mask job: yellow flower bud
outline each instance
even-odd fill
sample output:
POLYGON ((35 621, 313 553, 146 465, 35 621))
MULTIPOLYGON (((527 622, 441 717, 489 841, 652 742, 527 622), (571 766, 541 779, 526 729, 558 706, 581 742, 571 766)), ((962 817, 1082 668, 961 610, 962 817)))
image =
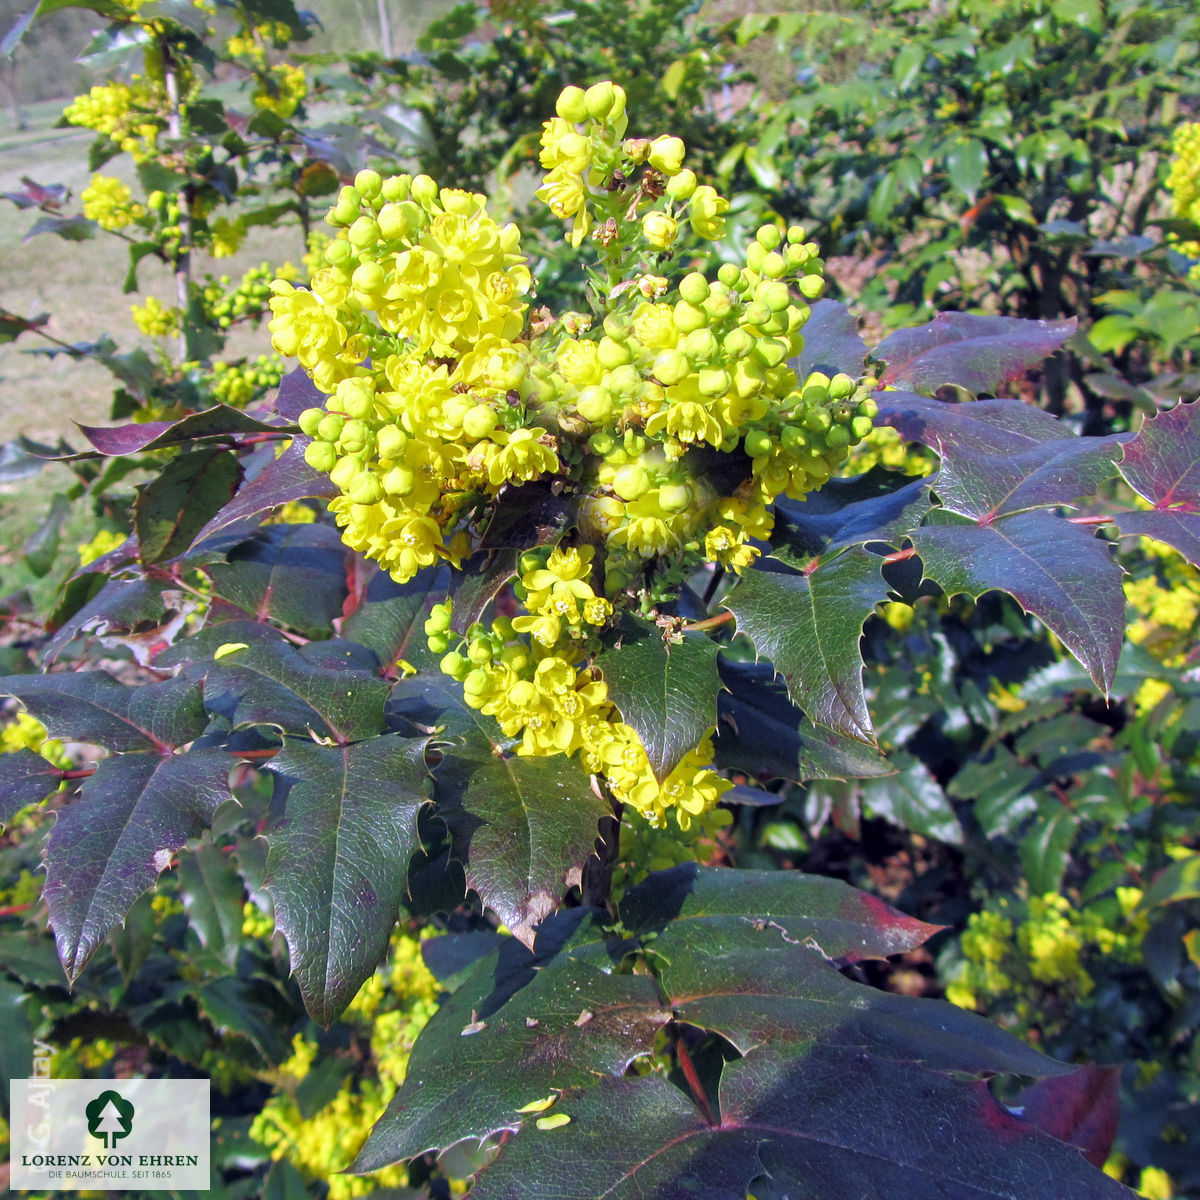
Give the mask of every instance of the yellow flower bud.
POLYGON ((588 112, 585 94, 582 88, 573 85, 565 88, 560 94, 556 102, 556 112, 559 117, 569 122, 576 123, 586 120, 588 112))
POLYGON ((648 157, 650 165, 667 175, 674 176, 681 171, 685 148, 684 142, 678 137, 664 135, 657 138, 652 142, 648 157))
POLYGON ((648 243, 659 250, 667 250, 673 243, 677 235, 678 227, 676 220, 665 213, 653 209, 644 216, 642 223, 642 233, 648 243))

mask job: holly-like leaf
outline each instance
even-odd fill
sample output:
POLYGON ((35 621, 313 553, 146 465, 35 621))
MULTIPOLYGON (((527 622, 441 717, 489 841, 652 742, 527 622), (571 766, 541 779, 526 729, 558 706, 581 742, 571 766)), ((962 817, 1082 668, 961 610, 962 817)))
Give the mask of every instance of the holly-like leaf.
POLYGON ((801 380, 818 371, 830 376, 841 372, 857 379, 861 375, 868 352, 866 345, 857 333, 857 321, 846 306, 836 301, 820 300, 811 306, 811 313, 803 328, 804 348, 797 360, 792 362, 801 380))
POLYGON ((107 579, 99 591, 68 620, 64 622, 47 645, 44 654, 44 661, 49 665, 77 637, 86 632, 93 632, 100 636, 116 632, 130 632, 148 622, 160 622, 168 610, 163 595, 167 585, 160 581, 147 579, 107 579))
POLYGON ((20 749, 0 756, 0 825, 7 824, 17 812, 30 805, 37 804, 58 790, 62 777, 62 772, 39 755, 25 748, 20 749))
POLYGON ((178 644, 158 660, 163 666, 185 661, 184 675, 204 680, 204 703, 210 713, 227 718, 234 728, 247 725, 274 726, 283 733, 304 737, 315 735, 344 745, 384 733, 384 708, 389 686, 374 673, 378 663, 372 655, 349 642, 318 642, 298 648, 262 632, 263 627, 252 622, 228 621, 205 629, 201 635, 178 644), (216 651, 221 645, 236 647, 214 662, 197 656, 216 651))
POLYGON ((94 238, 98 227, 96 222, 81 215, 67 217, 48 215, 40 218, 31 226, 24 236, 23 241, 28 241, 41 234, 52 234, 70 242, 79 242, 94 238))
POLYGON ((179 880, 181 897, 189 922, 204 946, 229 966, 234 964, 242 939, 244 885, 228 854, 212 843, 205 843, 194 850, 181 854, 176 869, 179 880))
POLYGON ((1192 512, 1200 511, 1200 403, 1179 403, 1172 409, 1145 421, 1136 436, 1125 444, 1123 457, 1118 466, 1120 473, 1136 492, 1160 510, 1179 509, 1192 512))
POLYGON ((1119 1121, 1120 1067, 1088 1064, 1066 1075, 1039 1080, 1018 1097, 1017 1106, 1027 1121, 1056 1138, 1078 1148, 1094 1167, 1101 1168, 1110 1156, 1119 1121))
POLYGON ((268 767, 276 779, 276 796, 268 832, 267 888, 274 902, 277 926, 288 942, 292 968, 309 1014, 323 1026, 332 1023, 386 954, 389 936, 399 916, 411 852, 418 846, 417 811, 426 801, 424 751, 428 741, 387 735, 348 745, 330 747, 290 738, 268 767))
POLYGON ((325 498, 337 493, 327 475, 314 471, 304 460, 304 448, 311 439, 296 437, 289 448, 278 458, 267 463, 262 470, 239 489, 233 499, 217 512, 192 538, 195 544, 234 523, 296 500, 311 498, 325 498))
POLYGON ((208 566, 215 594, 260 620, 269 620, 311 635, 327 634, 334 619, 340 615, 347 590, 345 562, 348 552, 337 531, 324 524, 266 525, 228 551, 225 563, 208 566))
POLYGON ((480 550, 462 563, 462 569, 453 573, 450 586, 453 603, 453 629, 463 634, 470 625, 480 620, 495 597, 515 575, 519 554, 514 547, 480 550))
POLYGON ((919 523, 931 507, 927 481, 915 480, 897 488, 897 474, 877 467, 864 474, 848 479, 833 479, 800 502, 781 498, 776 501, 776 524, 773 543, 777 553, 792 565, 801 566, 810 558, 835 552, 853 546, 879 542, 897 547, 919 523))
POLYGON ((123 685, 102 671, 45 675, 12 676, 0 678, 0 694, 13 696, 46 727, 50 737, 102 746, 114 752, 151 751, 165 755, 197 738, 207 725, 199 686, 181 679, 133 687, 123 685))
POLYGON ((942 928, 906 916, 874 896, 831 878, 799 873, 708 868, 689 863, 654 873, 644 882, 626 891, 619 910, 624 928, 639 935, 668 928, 678 931, 693 923, 698 928, 715 926, 740 932, 738 922, 757 922, 769 913, 768 923, 775 935, 788 944, 802 943, 826 958, 845 964, 904 953, 921 945, 942 928))
POLYGON ((1176 509, 1168 510, 1156 510, 1135 512, 1122 514, 1114 519, 1118 524, 1121 536, 1143 536, 1167 543, 1195 565, 1200 566, 1200 513, 1192 513, 1176 509))
POLYGON ((1120 569, 1113 561, 1107 545, 1085 529, 1042 511, 1029 511, 983 524, 926 524, 911 537, 928 575, 949 594, 964 592, 976 598, 993 589, 1009 593, 1028 612, 1039 618, 1085 667, 1098 688, 1107 694, 1112 686, 1124 631, 1124 606, 1120 569))
POLYGON ((890 590, 881 575, 879 557, 854 549, 817 565, 805 574, 758 569, 745 573, 724 604, 736 617, 739 631, 749 636, 760 656, 770 661, 785 682, 792 699, 814 722, 849 737, 873 743, 874 735, 862 683, 862 660, 858 644, 865 620, 890 590))
POLYGON ((1022 379, 1026 373, 1060 348, 1075 331, 1077 320, 1047 321, 944 312, 925 325, 896 331, 876 347, 871 356, 887 364, 880 378, 881 384, 931 393, 946 385, 962 388, 974 394, 995 394, 1004 383, 1022 379))
POLYGON ((416 1042, 401 1086, 354 1163, 354 1170, 367 1171, 434 1149, 535 1123, 541 1112, 520 1111, 535 1102, 552 1098, 555 1089, 592 1085, 598 1075, 620 1076, 635 1059, 650 1054, 655 1033, 668 1020, 651 977, 614 972, 614 963, 600 950, 604 937, 593 909, 560 912, 540 930, 534 953, 512 939, 485 957, 435 1014, 416 1042), (555 970, 548 975, 536 969, 553 957, 555 970))
POLYGON ((282 378, 277 394, 272 404, 272 409, 290 421, 296 421, 306 409, 323 407, 326 395, 318 390, 302 367, 296 367, 282 378))
POLYGON ((860 801, 874 816, 884 818, 905 829, 924 837, 933 838, 952 845, 962 845, 963 831, 953 806, 941 786, 924 763, 906 754, 892 755, 892 763, 901 769, 889 778, 862 781, 858 786, 860 801))
MULTIPOLYGON (((228 778, 231 760, 223 750, 207 749, 184 753, 126 753, 104 758, 83 785, 79 799, 60 812, 44 853, 47 876, 43 894, 61 960, 69 980, 74 981, 100 944, 142 892, 148 889, 184 843, 204 831, 220 803, 230 797, 228 778)), ((129 691, 158 690, 148 686, 129 691)))
POLYGON ((566 892, 580 883, 584 862, 594 853, 600 820, 610 814, 609 804, 592 790, 589 778, 575 759, 499 756, 475 738, 466 748, 450 751, 436 774, 438 812, 451 831, 455 856, 464 863, 467 883, 519 939, 531 945, 535 926, 557 908, 566 892))
POLYGON ((112 456, 130 455, 159 449, 204 438, 263 432, 278 433, 278 427, 258 420, 239 410, 220 403, 208 409, 189 414, 177 420, 135 423, 112 427, 79 426, 80 430, 101 454, 112 456))
POLYGON ((718 734, 715 747, 718 767, 746 772, 760 778, 780 778, 803 782, 815 779, 845 779, 889 775, 893 769, 875 747, 814 725, 790 700, 783 684, 773 681, 774 669, 768 666, 733 662, 722 655, 718 661, 721 679, 726 690, 718 694, 718 734))
POLYGON ((140 488, 134 504, 134 525, 142 561, 149 564, 183 553, 210 518, 224 507, 233 496, 242 473, 237 459, 231 452, 220 449, 206 449, 183 453, 171 460, 154 480, 140 488))
POLYGON ((1004 398, 961 402, 936 399, 909 392, 880 390, 873 394, 879 408, 877 423, 894 427, 907 440, 927 446, 940 454, 959 450, 998 454, 1018 455, 1036 446, 1061 439, 1067 434, 1063 424, 1048 412, 1013 399, 1004 398))
POLYGON ((420 570, 407 584, 397 584, 382 570, 374 570, 357 600, 357 606, 344 618, 341 629, 343 636, 366 646, 376 654, 382 664, 389 666, 403 660, 419 668, 433 665, 436 657, 429 651, 423 626, 433 604, 445 601, 449 585, 449 572, 443 565, 420 570))
POLYGON ((636 731, 645 749, 651 769, 660 782, 666 779, 688 751, 692 750, 716 723, 716 698, 719 687, 716 643, 701 634, 684 634, 680 642, 667 643, 660 628, 642 618, 630 618, 622 627, 620 644, 599 654, 596 663, 604 678, 610 697, 620 710, 623 721, 636 731))

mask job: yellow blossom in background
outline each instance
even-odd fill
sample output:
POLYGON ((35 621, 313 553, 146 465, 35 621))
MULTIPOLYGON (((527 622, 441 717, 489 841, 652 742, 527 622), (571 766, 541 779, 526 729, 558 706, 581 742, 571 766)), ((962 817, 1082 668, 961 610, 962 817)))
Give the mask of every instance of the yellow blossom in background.
POLYGON ((145 305, 131 305, 131 313, 138 329, 147 336, 158 337, 172 336, 179 332, 181 314, 178 308, 166 306, 154 296, 146 298, 145 305))
POLYGON ((124 228, 143 217, 146 211, 141 204, 134 202, 131 189, 118 178, 96 174, 81 195, 83 215, 89 219, 96 221, 102 228, 114 231, 124 228))

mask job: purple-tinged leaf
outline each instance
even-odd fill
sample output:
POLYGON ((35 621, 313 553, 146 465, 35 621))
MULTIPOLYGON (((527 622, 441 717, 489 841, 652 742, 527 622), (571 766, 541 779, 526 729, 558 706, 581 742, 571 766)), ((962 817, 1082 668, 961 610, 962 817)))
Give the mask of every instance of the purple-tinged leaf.
POLYGON ((689 862, 657 873, 625 892, 619 912, 624 928, 635 934, 717 924, 723 928, 768 917, 781 943, 802 943, 824 957, 845 964, 904 953, 922 945, 942 928, 907 916, 876 897, 832 878, 793 872, 741 870, 705 867, 689 862))
POLYGON ((192 543, 201 528, 228 503, 236 491, 242 472, 235 454, 222 449, 205 449, 185 452, 172 459, 153 480, 139 488, 133 511, 134 524, 142 563, 150 564, 182 554, 192 543))
POLYGON ((1063 439, 1067 432, 1063 424, 1049 413, 1017 400, 1004 398, 961 403, 936 399, 909 392, 880 390, 873 393, 879 409, 876 423, 893 427, 907 440, 929 447, 939 454, 960 450, 984 453, 1016 455, 1045 443, 1063 439))
POLYGON ((325 498, 337 493, 326 474, 316 472, 304 461, 304 447, 310 439, 297 436, 286 452, 279 458, 268 463, 260 472, 241 487, 233 498, 194 535, 193 545, 234 523, 293 501, 310 498, 325 498))
MULTIPOLYGON (((150 887, 188 839, 198 836, 208 825, 219 804, 231 797, 228 782, 230 759, 225 752, 213 749, 180 754, 136 753, 118 754, 100 761, 94 774, 84 782, 79 799, 60 812, 44 853, 47 877, 43 895, 67 979, 73 982, 111 929, 116 926, 139 895, 150 887)), ((134 692, 155 690, 148 686, 125 689, 134 692)))
POLYGON ((428 739, 404 739, 391 734, 348 746, 328 747, 297 739, 288 740, 268 767, 276 779, 276 798, 266 835, 269 847, 266 887, 274 902, 277 927, 288 942, 292 968, 310 1017, 327 1027, 341 1012, 386 955, 390 933, 399 916, 411 853, 418 847, 417 812, 426 801, 424 752, 428 739))
POLYGON ((96 222, 81 215, 66 217, 49 215, 38 219, 29 229, 22 240, 26 242, 41 234, 53 234, 67 241, 78 242, 94 238, 98 227, 96 222))
POLYGON ((277 394, 272 405, 273 410, 291 422, 297 421, 301 414, 308 409, 323 407, 327 397, 317 388, 303 368, 297 367, 284 376, 280 383, 277 394))
POLYGON ((50 320, 50 314, 44 313, 32 318, 26 318, 0 308, 0 345, 13 341, 24 332, 34 331, 48 324, 50 320))
POLYGON ((468 885, 520 940, 531 945, 535 927, 559 906, 566 893, 581 882, 583 865, 594 852, 601 819, 610 815, 610 805, 592 790, 590 780, 577 761, 560 757, 500 757, 474 740, 467 749, 453 748, 436 773, 438 814, 450 829, 455 855, 464 865, 468 885))
POLYGON ((444 602, 448 593, 450 576, 446 567, 439 565, 422 570, 405 585, 396 584, 383 570, 375 569, 358 599, 357 607, 344 619, 340 628, 342 635, 373 650, 383 665, 389 667, 402 659, 419 668, 434 665, 435 657, 429 649, 423 627, 433 604, 444 602))
POLYGON ((109 579, 95 596, 62 625, 47 645, 43 661, 50 665, 75 638, 86 632, 92 632, 102 637, 111 633, 130 633, 138 626, 150 622, 161 622, 169 610, 162 596, 167 585, 161 581, 142 579, 109 579))
POLYGON ((717 667, 718 644, 701 634, 684 634, 681 642, 667 643, 660 628, 642 618, 629 618, 622 628, 620 643, 597 656, 596 665, 602 673, 611 700, 619 708, 623 721, 639 734, 655 778, 662 782, 717 721, 716 697, 719 686, 717 667))
POLYGON ((175 646, 158 660, 162 666, 184 661, 184 675, 204 680, 204 704, 210 713, 227 718, 233 726, 272 726, 287 734, 303 737, 314 735, 342 745, 383 734, 388 684, 373 673, 378 662, 364 649, 339 641, 316 642, 297 648, 263 631, 267 628, 254 622, 233 620, 220 623, 175 646), (214 662, 200 657, 224 647, 244 645, 230 651, 214 662), (370 668, 358 657, 370 659, 370 668))
POLYGON ((197 684, 178 679, 150 685, 126 686, 102 671, 43 675, 23 675, 0 678, 0 694, 13 696, 46 727, 52 738, 98 745, 114 752, 152 751, 167 755, 199 737, 208 723, 197 684))
POLYGON ((161 449, 202 438, 225 437, 262 432, 279 433, 279 427, 258 420, 235 408, 221 404, 176 420, 135 423, 112 427, 77 426, 96 450, 107 456, 120 456, 161 449))
POLYGON ((873 743, 874 735, 862 683, 862 661, 859 646, 863 623, 890 591, 880 572, 881 559, 856 548, 837 556, 806 573, 783 573, 759 569, 745 572, 724 603, 735 616, 739 631, 749 636, 759 657, 769 660, 785 682, 792 700, 814 722, 845 736, 873 743))
POLYGON ((783 684, 773 681, 774 670, 764 664, 735 663, 722 656, 717 660, 724 690, 718 695, 717 764, 720 768, 741 771, 758 778, 780 778, 803 782, 815 779, 845 779, 889 775, 894 770, 876 748, 858 740, 846 738, 829 729, 816 727, 790 700, 783 684))
POLYGON ((1113 562, 1108 545, 1087 530, 1044 512, 1034 511, 1001 518, 988 524, 928 524, 913 533, 912 541, 924 565, 925 573, 951 595, 964 592, 976 598, 993 589, 1007 592, 1054 633, 1085 667, 1098 688, 1108 695, 1113 682, 1124 631, 1124 604, 1120 568, 1113 562))
POLYGON ((804 348, 798 358, 791 363, 802 381, 815 371, 819 371, 831 377, 840 372, 856 379, 862 375, 869 349, 857 333, 857 320, 845 305, 835 301, 819 300, 811 306, 811 313, 803 328, 804 348))
POLYGON ((1087 1161, 1097 1168, 1102 1168, 1111 1153, 1118 1127, 1120 1092, 1120 1067, 1088 1064, 1066 1075, 1039 1080, 1017 1098, 1017 1111, 1022 1111, 1025 1120, 1050 1135, 1079 1149, 1087 1161))
POLYGON ((848 479, 833 479, 800 502, 781 498, 776 502, 775 551, 790 564, 800 566, 806 559, 874 541, 898 547, 931 508, 927 481, 917 480, 896 488, 896 473, 874 467, 870 472, 848 479))
POLYGON ((1076 328, 1077 320, 1045 321, 949 312, 938 314, 933 321, 923 326, 896 331, 876 347, 871 356, 886 363, 881 379, 881 384, 931 393, 948 384, 976 394, 997 392, 1004 383, 1024 378, 1026 372, 1060 349, 1076 328))
POLYGON ((980 521, 1033 508, 1070 505, 1080 497, 1092 495, 1116 474, 1115 461, 1120 451, 1120 442, 1112 438, 1089 438, 1071 437, 1041 444, 1017 455, 1010 455, 934 447, 942 457, 942 465, 931 486, 945 509, 980 521))
POLYGON ((62 779, 62 772, 39 755, 23 747, 0 756, 0 825, 8 824, 17 812, 30 805, 38 804, 58 790, 62 779))
POLYGON ((436 1012, 414 1046, 403 1083, 354 1163, 354 1170, 369 1171, 421 1153, 535 1123, 541 1113, 520 1110, 560 1089, 593 1086, 598 1076, 622 1076, 632 1062, 651 1053, 655 1034, 671 1016, 659 1003, 657 989, 649 975, 618 974, 600 947, 604 935, 591 909, 560 913, 539 931, 537 950, 541 953, 548 938, 579 928, 571 943, 583 943, 577 957, 570 942, 556 958, 550 974, 536 969, 542 959, 511 939, 484 958, 436 1012))
POLYGON ((349 552, 335 529, 324 524, 265 525, 250 538, 229 549, 224 563, 207 567, 215 594, 259 620, 269 620, 312 636, 328 635, 333 621, 340 615, 347 592, 345 561, 349 552))
POLYGON ((1118 525, 1121 536, 1144 536, 1163 542, 1171 546, 1196 566, 1200 566, 1200 513, 1192 513, 1176 509, 1168 510, 1157 510, 1123 513, 1113 518, 1118 525))
POLYGON ((1117 465, 1120 473, 1135 491, 1159 510, 1178 509, 1195 512, 1200 509, 1200 402, 1180 403, 1173 408, 1145 421, 1136 436, 1125 445, 1123 460, 1117 465))

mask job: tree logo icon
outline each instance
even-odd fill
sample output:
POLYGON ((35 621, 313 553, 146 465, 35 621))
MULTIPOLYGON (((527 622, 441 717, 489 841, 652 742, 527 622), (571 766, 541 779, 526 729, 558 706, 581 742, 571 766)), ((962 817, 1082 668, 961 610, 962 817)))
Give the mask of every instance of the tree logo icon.
POLYGON ((131 1132, 135 1109, 133 1104, 111 1088, 103 1092, 88 1104, 85 1110, 89 1133, 102 1139, 106 1150, 112 1150, 116 1142, 131 1132))

